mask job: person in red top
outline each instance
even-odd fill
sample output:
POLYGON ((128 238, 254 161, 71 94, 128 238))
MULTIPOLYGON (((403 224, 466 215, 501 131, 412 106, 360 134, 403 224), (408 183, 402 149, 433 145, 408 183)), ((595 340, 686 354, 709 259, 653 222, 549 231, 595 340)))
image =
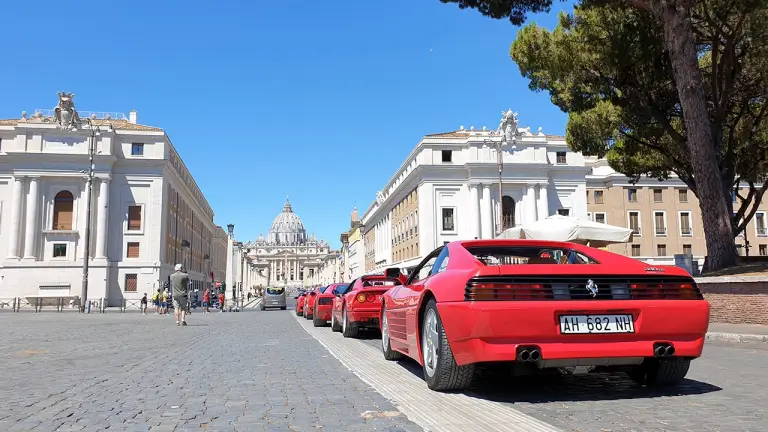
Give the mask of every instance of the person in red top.
POLYGON ((218 294, 218 298, 220 307, 220 312, 224 312, 225 296, 223 292, 218 294))
POLYGON ((210 297, 210 289, 206 289, 203 295, 203 309, 204 313, 209 313, 210 297))

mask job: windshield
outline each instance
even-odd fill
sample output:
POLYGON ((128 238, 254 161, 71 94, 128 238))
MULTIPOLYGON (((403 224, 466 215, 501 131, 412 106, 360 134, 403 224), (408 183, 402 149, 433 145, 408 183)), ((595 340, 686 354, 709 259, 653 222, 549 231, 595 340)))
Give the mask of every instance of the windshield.
POLYGON ((537 264, 596 264, 597 261, 579 252, 569 248, 560 248, 529 246, 485 246, 481 247, 468 247, 467 250, 476 258, 484 264, 489 266, 496 265, 537 264))
POLYGON ((332 293, 335 294, 344 294, 348 288, 348 284, 340 284, 342 285, 338 285, 333 289, 332 293))
POLYGON ((280 295, 284 293, 284 289, 282 288, 268 288, 267 290, 267 294, 270 295, 280 295))
POLYGON ((319 293, 325 293, 325 292, 328 288, 328 286, 324 287, 320 287, 318 290, 319 293))

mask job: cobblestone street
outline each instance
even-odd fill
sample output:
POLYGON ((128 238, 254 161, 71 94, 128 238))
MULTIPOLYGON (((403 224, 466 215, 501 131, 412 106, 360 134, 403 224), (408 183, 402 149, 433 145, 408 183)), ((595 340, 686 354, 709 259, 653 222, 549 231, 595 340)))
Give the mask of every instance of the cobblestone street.
POLYGON ((0 430, 68 431, 77 430, 183 431, 188 430, 225 431, 421 431, 390 403, 343 366, 301 328, 288 312, 276 311, 261 312, 255 309, 240 313, 195 313, 189 317, 189 327, 176 327, 171 316, 110 313, 85 316, 74 313, 0 313, 0 342, 4 375, 0 392, 0 430))

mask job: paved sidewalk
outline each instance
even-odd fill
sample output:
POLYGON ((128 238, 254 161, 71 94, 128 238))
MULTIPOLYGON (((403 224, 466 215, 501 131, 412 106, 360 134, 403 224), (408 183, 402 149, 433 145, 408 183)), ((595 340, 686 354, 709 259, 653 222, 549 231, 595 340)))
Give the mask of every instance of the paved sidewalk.
POLYGON ((768 326, 764 325, 747 324, 710 323, 708 332, 706 337, 707 341, 734 343, 768 343, 768 326))
POLYGON ((3 383, 0 387, 0 431, 105 430, 136 431, 298 431, 410 432, 423 430, 411 422, 386 399, 354 375, 305 332, 288 312, 249 310, 239 313, 196 313, 190 316, 188 327, 177 327, 170 316, 113 313, 84 315, 54 313, 0 314, 0 361, 4 366, 3 383))

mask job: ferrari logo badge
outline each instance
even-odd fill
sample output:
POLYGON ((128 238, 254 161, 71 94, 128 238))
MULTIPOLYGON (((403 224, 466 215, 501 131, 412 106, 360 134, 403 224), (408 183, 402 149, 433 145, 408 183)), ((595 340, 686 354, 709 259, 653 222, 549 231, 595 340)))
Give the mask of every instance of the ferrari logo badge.
POLYGON ((594 298, 597 296, 598 292, 598 288, 594 281, 590 279, 587 283, 586 285, 586 289, 592 296, 594 298))

